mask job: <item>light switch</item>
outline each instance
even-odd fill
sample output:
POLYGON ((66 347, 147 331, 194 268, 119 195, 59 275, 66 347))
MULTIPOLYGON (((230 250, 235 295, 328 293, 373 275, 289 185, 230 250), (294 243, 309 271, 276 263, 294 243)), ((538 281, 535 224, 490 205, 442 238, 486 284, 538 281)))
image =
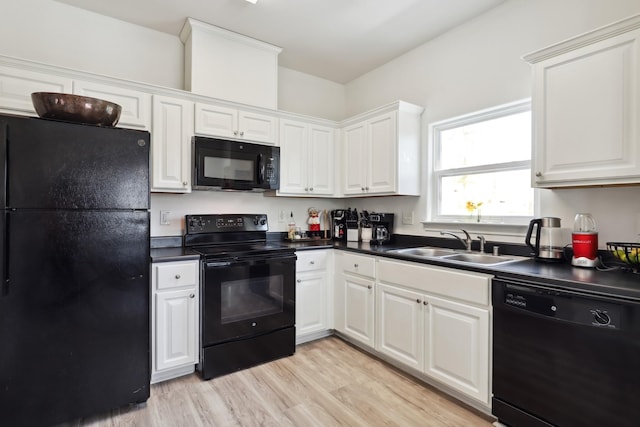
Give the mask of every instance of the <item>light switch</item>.
POLYGON ((413 225, 414 223, 414 212, 412 211, 408 211, 410 212, 403 212, 402 217, 402 221, 403 225, 413 225))
POLYGON ((160 211, 160 225, 170 225, 170 216, 171 212, 169 211, 160 211))

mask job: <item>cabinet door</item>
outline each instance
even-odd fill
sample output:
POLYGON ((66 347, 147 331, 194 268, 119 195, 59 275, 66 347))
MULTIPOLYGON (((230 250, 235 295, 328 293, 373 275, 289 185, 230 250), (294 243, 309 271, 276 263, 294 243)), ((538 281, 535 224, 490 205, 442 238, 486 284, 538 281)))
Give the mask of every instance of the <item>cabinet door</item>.
POLYGON ((368 149, 369 153, 368 162, 366 169, 367 173, 367 186, 365 187, 367 194, 374 194, 391 193, 396 191, 397 159, 396 118, 396 112, 395 111, 377 117, 368 121, 368 139, 369 145, 368 149))
POLYGON ((428 297, 428 302, 425 319, 426 342, 425 351, 425 373, 459 391, 480 401, 485 405, 489 405, 489 313, 487 309, 483 309, 434 297, 428 297))
POLYGON ((640 113, 638 103, 640 92, 640 77, 638 73, 640 62, 640 30, 636 30, 586 46, 535 64, 534 69, 534 152, 532 172, 533 185, 540 187, 555 187, 609 183, 640 182, 640 150, 638 143, 640 128, 640 113))
POLYGON ((343 175, 344 179, 343 188, 345 195, 360 195, 364 193, 367 186, 365 181, 366 167, 368 163, 369 149, 366 139, 366 127, 365 123, 359 123, 343 129, 343 142, 344 148, 343 175))
POLYGON ((244 111, 240 110, 238 113, 238 133, 237 137, 251 141, 255 141, 275 145, 277 141, 278 120, 276 117, 260 113, 244 111))
POLYGON ((230 138, 236 137, 238 126, 238 114, 236 109, 200 103, 195 103, 195 133, 206 136, 214 136, 230 138))
POLYGON ((280 138, 281 158, 280 181, 280 193, 308 194, 309 188, 307 181, 308 137, 308 128, 305 123, 289 120, 280 120, 280 138))
POLYGON ((194 287, 180 290, 157 292, 156 297, 156 307, 155 332, 156 336, 155 361, 156 370, 172 368, 187 364, 196 364, 197 340, 196 326, 197 318, 196 291, 194 287))
POLYGON ((321 271, 309 272, 297 274, 296 287, 296 336, 302 336, 306 334, 323 331, 327 329, 327 324, 326 315, 327 311, 326 286, 325 273, 321 271))
POLYGON ((335 177, 334 140, 334 131, 332 128, 315 125, 309 125, 308 174, 308 178, 310 193, 316 195, 333 195, 335 191, 334 183, 335 177))
POLYGON ((0 66, 0 112, 36 116, 31 97, 31 92, 56 92, 71 93, 72 89, 72 79, 15 68, 0 66))
POLYGON ((152 191, 183 192, 191 192, 191 138, 194 132, 193 106, 192 102, 161 96, 154 96, 153 103, 152 160, 152 191))
POLYGON ((423 329, 423 308, 424 298, 418 293, 378 283, 376 289, 377 300, 376 313, 377 329, 376 349, 381 352, 415 369, 423 370, 423 363, 424 336, 423 329))
POLYGON ((102 99, 119 104, 122 108, 120 118, 118 123, 118 127, 123 127, 144 130, 151 130, 151 94, 131 89, 98 83, 85 81, 75 80, 73 83, 73 90, 74 94, 102 99))
POLYGON ((344 279, 344 333, 352 338, 357 340, 373 348, 374 346, 374 281, 355 277, 347 275, 343 275, 344 279))

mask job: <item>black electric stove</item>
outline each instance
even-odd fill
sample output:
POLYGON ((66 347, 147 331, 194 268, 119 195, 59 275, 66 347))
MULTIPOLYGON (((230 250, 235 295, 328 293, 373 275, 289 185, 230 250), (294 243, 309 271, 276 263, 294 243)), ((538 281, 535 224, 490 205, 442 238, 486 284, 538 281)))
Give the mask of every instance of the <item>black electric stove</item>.
POLYGON ((204 379, 209 379, 293 354, 295 350, 295 250, 276 243, 267 243, 268 220, 265 214, 211 214, 207 215, 186 215, 187 232, 184 237, 184 245, 201 255, 201 346, 198 370, 204 379))

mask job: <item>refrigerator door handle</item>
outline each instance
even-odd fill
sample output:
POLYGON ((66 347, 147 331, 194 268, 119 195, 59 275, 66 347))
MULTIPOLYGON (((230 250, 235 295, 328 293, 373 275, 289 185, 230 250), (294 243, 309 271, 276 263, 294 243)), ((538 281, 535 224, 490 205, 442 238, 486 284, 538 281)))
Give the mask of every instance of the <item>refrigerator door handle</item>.
POLYGON ((0 288, 0 297, 6 297, 9 293, 10 278, 9 273, 9 256, 10 254, 8 249, 9 235, 9 212, 4 211, 0 217, 1 225, 1 247, 0 266, 2 281, 0 288))

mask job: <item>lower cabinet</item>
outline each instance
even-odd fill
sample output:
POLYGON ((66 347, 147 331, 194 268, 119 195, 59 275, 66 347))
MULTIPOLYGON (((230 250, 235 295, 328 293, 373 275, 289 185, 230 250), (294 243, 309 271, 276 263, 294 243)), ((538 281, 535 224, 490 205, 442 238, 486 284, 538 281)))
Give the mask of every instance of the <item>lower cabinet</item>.
POLYGON ((335 255, 336 281, 335 286, 336 290, 335 300, 336 320, 335 329, 342 334, 366 346, 373 348, 375 343, 374 325, 375 281, 375 257, 354 254, 346 252, 338 251, 335 255))
POLYGON ((490 408, 490 316, 489 295, 491 275, 423 265, 416 263, 378 260, 376 291, 376 350, 382 354, 437 381, 490 408))
POLYGON ((333 327, 332 304, 332 288, 329 282, 333 250, 307 250, 297 252, 296 273, 296 340, 297 344, 329 335, 333 327))
POLYGON ((152 370, 151 383, 159 382, 194 372, 198 359, 199 286, 199 261, 195 260, 183 261, 152 263, 152 370))

